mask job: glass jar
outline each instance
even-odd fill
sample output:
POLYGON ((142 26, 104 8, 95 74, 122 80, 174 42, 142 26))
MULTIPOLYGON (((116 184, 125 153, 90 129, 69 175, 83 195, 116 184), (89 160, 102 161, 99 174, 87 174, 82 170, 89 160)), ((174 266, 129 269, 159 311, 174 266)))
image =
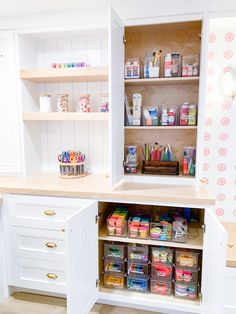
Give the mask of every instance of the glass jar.
POLYGON ((51 102, 51 95, 47 94, 47 95, 40 96, 40 112, 50 112, 52 111, 51 102))
POLYGON ((88 94, 81 94, 79 97, 79 106, 78 111, 81 112, 90 112, 90 95, 88 94))
POLYGON ((101 96, 101 106, 100 111, 103 112, 109 112, 109 94, 107 93, 102 93, 101 96))
POLYGON ((69 95, 67 94, 57 94, 57 112, 69 112, 69 95))

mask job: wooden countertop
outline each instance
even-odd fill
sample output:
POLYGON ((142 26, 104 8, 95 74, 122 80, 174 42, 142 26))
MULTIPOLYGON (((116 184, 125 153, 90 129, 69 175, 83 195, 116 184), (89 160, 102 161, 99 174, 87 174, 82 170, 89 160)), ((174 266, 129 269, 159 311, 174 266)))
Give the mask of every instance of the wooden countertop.
POLYGON ((193 186, 150 184, 120 182, 113 190, 109 185, 109 179, 105 175, 93 174, 87 176, 79 179, 61 179, 57 173, 42 173, 26 177, 0 177, 0 193, 9 193, 18 194, 37 195, 54 196, 75 197, 88 198, 102 200, 111 200, 136 201, 145 202, 149 201, 163 203, 182 204, 186 206, 196 205, 201 206, 214 205, 215 201, 202 186, 199 192, 196 192, 193 186))
POLYGON ((224 226, 228 232, 228 240, 227 259, 227 264, 226 262, 227 267, 236 267, 236 223, 224 222, 223 223, 224 226))

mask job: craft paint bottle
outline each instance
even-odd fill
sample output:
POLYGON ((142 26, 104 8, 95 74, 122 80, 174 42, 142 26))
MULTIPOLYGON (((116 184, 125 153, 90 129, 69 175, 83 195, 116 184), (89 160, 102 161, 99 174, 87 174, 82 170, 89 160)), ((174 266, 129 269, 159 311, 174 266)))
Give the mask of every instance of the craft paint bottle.
POLYGON ((170 53, 168 53, 165 57, 164 75, 166 77, 171 77, 172 75, 173 63, 172 58, 172 54, 170 53))

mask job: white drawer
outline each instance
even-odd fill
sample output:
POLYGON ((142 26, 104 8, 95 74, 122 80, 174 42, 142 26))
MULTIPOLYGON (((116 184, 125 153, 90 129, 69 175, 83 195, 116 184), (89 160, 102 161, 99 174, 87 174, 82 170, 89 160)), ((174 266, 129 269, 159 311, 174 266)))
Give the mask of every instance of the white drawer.
POLYGON ((43 229, 60 230, 64 227, 65 219, 70 216, 74 214, 77 210, 87 205, 91 201, 82 199, 74 199, 59 197, 54 197, 30 196, 14 195, 10 195, 8 199, 8 210, 10 217, 10 224, 12 225, 26 227, 43 229))
POLYGON ((236 268, 226 267, 225 285, 224 288, 225 293, 224 300, 224 305, 229 307, 229 311, 232 306, 235 311, 236 314, 236 299, 235 295, 236 279, 236 268))
POLYGON ((18 257, 52 261, 65 263, 66 250, 65 243, 65 233, 63 232, 47 230, 36 229, 17 227, 11 227, 10 232, 11 241, 12 245, 12 250, 11 255, 18 257))
POLYGON ((65 264, 58 263, 33 260, 29 259, 17 258, 12 259, 11 267, 9 270, 9 285, 25 288, 57 293, 66 293, 66 275, 65 264))

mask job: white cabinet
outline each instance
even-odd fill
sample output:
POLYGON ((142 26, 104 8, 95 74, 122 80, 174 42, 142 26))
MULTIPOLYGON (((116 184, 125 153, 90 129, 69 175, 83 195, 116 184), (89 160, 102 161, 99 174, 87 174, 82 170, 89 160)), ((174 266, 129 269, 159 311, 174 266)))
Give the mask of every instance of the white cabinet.
POLYGON ((225 271, 224 290, 224 303, 223 314, 235 314, 236 312, 236 301, 235 297, 236 277, 236 268, 230 267, 225 267, 225 271))
POLYGON ((1 88, 0 111, 0 144, 1 142, 0 151, 0 174, 21 174, 21 155, 20 144, 21 136, 20 138, 19 115, 19 101, 18 97, 17 80, 18 74, 16 68, 15 42, 14 37, 14 32, 8 31, 0 31, 0 83, 1 88))

